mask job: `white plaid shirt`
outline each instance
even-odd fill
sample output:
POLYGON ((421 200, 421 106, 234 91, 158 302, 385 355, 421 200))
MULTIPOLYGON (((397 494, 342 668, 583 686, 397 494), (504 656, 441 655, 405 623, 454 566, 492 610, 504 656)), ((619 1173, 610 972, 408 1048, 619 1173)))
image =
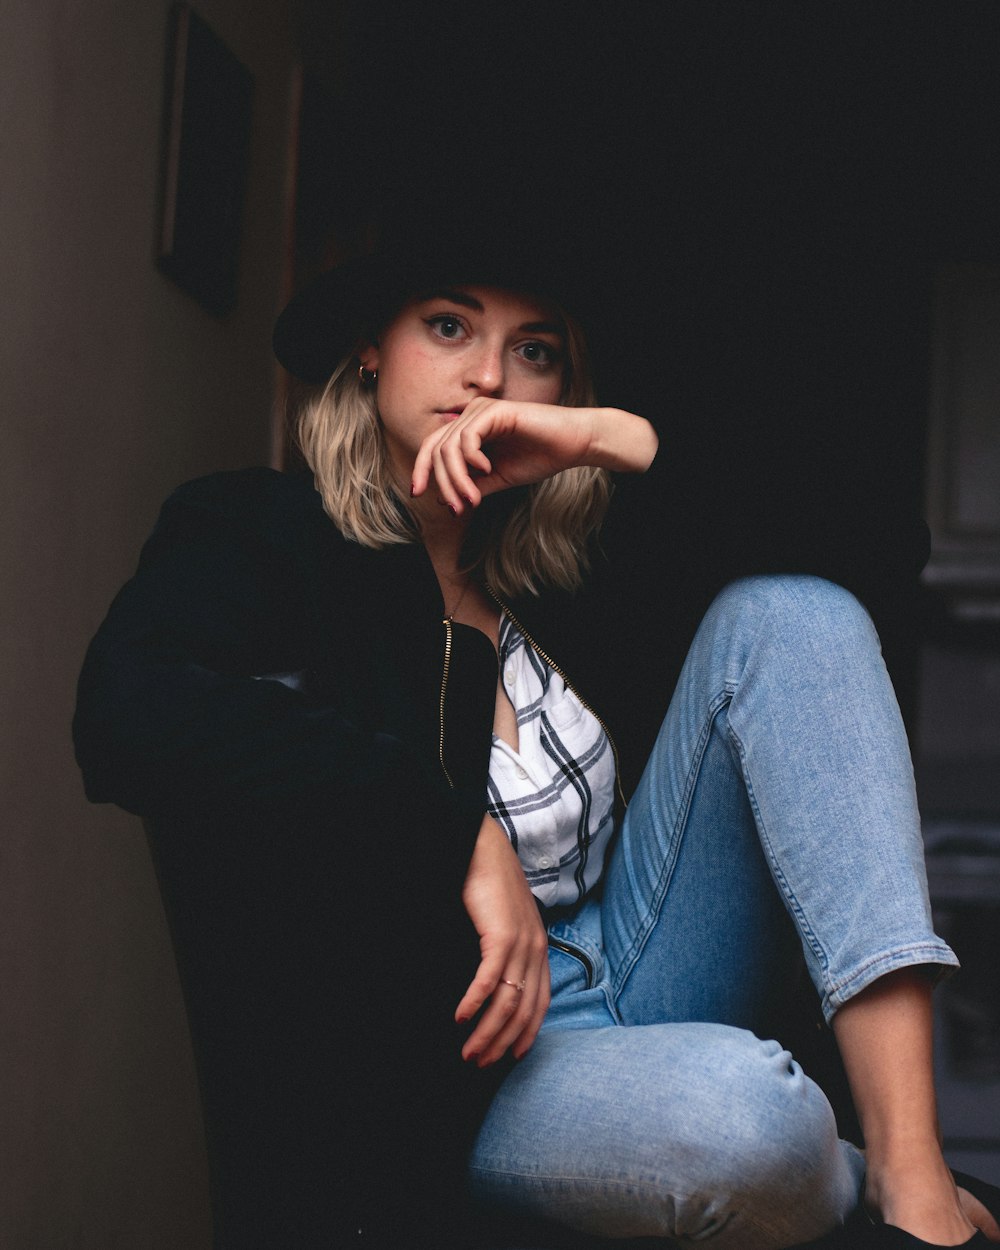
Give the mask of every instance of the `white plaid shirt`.
POLYGON ((601 876, 606 848, 613 830, 615 767, 610 741, 597 720, 504 615, 501 621, 499 644, 501 679, 517 716, 519 750, 514 750, 494 734, 490 760, 487 810, 504 829, 517 852, 532 892, 546 906, 575 904, 601 876))

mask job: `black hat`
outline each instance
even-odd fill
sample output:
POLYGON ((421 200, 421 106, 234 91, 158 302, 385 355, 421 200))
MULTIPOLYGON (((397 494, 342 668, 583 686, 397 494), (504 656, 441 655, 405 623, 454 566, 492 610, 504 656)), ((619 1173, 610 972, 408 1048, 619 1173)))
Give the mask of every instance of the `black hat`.
POLYGON ((498 219, 495 213, 472 229, 467 222, 458 230, 447 220, 414 219, 389 231, 371 254, 345 262, 315 279, 293 298, 276 321, 272 345, 279 362, 294 376, 310 384, 324 383, 342 358, 378 332, 407 299, 443 286, 490 285, 523 292, 552 302, 587 326, 594 285, 584 276, 592 271, 587 247, 567 233, 557 235, 537 223, 498 219))

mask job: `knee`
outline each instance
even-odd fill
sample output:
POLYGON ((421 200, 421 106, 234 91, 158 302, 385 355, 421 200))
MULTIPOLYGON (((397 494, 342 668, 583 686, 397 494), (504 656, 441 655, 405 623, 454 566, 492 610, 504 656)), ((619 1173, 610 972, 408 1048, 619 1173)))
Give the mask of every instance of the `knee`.
POLYGON ((854 595, 841 585, 817 576, 801 574, 751 576, 729 583, 717 596, 706 615, 706 625, 743 636, 750 642, 757 637, 765 637, 769 644, 800 650, 804 647, 827 654, 830 647, 854 648, 859 645, 872 644, 878 648, 878 638, 868 612, 854 595))
POLYGON ((835 1119, 827 1099, 786 1050, 774 1041, 762 1041, 748 1033, 738 1032, 727 1044, 729 1053, 720 1063, 720 1082, 732 1114, 721 1130, 724 1151, 732 1152, 731 1173, 765 1184, 771 1173, 781 1172, 787 1164, 797 1160, 796 1172, 836 1139, 835 1119))
POLYGON ((762 1042, 747 1032, 707 1022, 547 1033, 507 1079, 491 1109, 476 1144, 471 1167, 473 1189, 479 1197, 558 1217, 580 1229, 609 1236, 651 1236, 698 1240, 717 1234, 719 1246, 767 1250, 811 1240, 839 1223, 853 1202, 852 1182, 841 1154, 831 1109, 820 1092, 776 1042, 762 1042))
POLYGON ((771 1245, 790 1245, 816 1238, 842 1220, 854 1202, 853 1181, 846 1167, 832 1109, 823 1093, 777 1041, 760 1041, 748 1033, 735 1033, 725 1041, 716 1092, 732 1110, 725 1120, 717 1121, 703 1145, 710 1157, 706 1160, 732 1217, 751 1226, 771 1245))
POLYGON ((718 594, 710 610, 732 618, 746 615, 752 619, 777 624, 807 621, 814 626, 855 627, 870 620, 867 612, 853 593, 840 584, 809 574, 770 574, 750 576, 729 583, 718 594))

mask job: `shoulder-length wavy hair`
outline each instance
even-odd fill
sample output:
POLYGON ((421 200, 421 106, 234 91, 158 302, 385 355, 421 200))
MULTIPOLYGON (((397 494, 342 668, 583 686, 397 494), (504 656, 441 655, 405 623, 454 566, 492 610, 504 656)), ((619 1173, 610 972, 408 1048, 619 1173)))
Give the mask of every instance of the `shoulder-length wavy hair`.
MULTIPOLYGON (((574 467, 533 485, 487 496, 474 514, 463 555, 464 569, 482 576, 498 594, 512 596, 550 586, 577 589, 588 566, 588 545, 604 518, 612 488, 609 473, 596 467, 574 467)), ((417 522, 393 475, 382 433, 374 389, 361 383, 356 353, 342 359, 322 391, 307 402, 298 416, 297 441, 313 474, 327 513, 346 537, 372 549, 420 540, 417 522)), ((591 406, 595 401, 591 369, 582 330, 570 316, 560 314, 565 328, 566 365, 560 402, 568 406, 591 406)))

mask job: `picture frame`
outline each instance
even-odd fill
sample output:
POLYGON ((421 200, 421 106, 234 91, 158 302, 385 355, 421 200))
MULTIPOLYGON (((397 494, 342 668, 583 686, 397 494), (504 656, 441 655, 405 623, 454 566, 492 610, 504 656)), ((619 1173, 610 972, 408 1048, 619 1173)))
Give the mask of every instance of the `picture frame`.
POLYGON ((225 316, 236 304, 241 232, 252 128, 253 76, 189 4, 177 3, 171 9, 168 33, 156 266, 211 313, 225 316))

